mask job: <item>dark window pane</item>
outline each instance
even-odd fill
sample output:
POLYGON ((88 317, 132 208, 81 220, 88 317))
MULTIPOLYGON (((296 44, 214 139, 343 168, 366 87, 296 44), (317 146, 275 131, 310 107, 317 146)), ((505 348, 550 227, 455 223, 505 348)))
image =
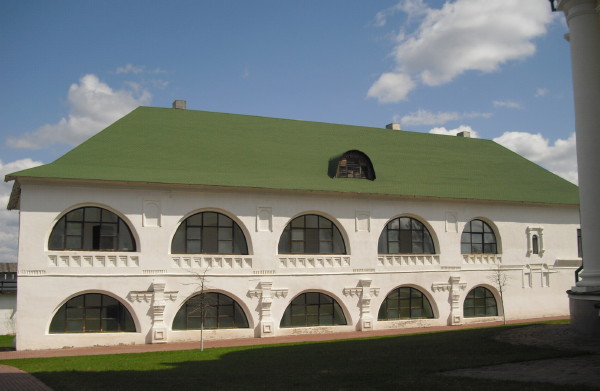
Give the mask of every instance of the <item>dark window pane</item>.
POLYGON ((316 254, 320 253, 319 244, 319 229, 306 229, 305 234, 305 252, 311 254, 316 254))
MULTIPOLYGON (((218 228, 214 227, 207 227, 205 226, 202 231, 202 239, 203 245, 202 252, 212 254, 218 253, 218 228)), ((215 220, 216 222, 216 217, 215 220)))
POLYGON ((332 222, 326 218, 319 216, 319 228, 328 229, 328 228, 332 228, 333 226, 332 222))
POLYGON ((233 242, 231 241, 219 241, 218 246, 218 253, 221 254, 232 254, 233 252, 233 242))
POLYGON ((53 230, 50 237, 49 242, 48 248, 51 250, 60 250, 64 249, 65 231, 65 218, 63 217, 58 221, 53 230))
POLYGON ((233 220, 227 216, 226 216, 222 214, 218 214, 218 223, 219 227, 233 227, 233 220))
POLYGON ((319 216, 315 215, 306 215, 305 218, 305 227, 308 228, 319 228, 318 222, 319 220, 319 216))
POLYGON ((66 214, 53 228, 49 242, 49 249, 58 250, 106 250, 135 251, 135 244, 131 232, 126 224, 112 212, 98 207, 85 207, 77 209, 66 214), (106 239, 102 240, 101 237, 113 237, 110 240, 106 239))
POLYGON ((85 210, 85 221, 90 222, 100 222, 101 220, 101 209, 96 207, 86 207, 85 210))
POLYGON ((285 253, 290 253, 291 251, 290 232, 289 225, 282 233, 281 237, 280 238, 278 248, 278 252, 282 254, 285 253))
POLYGON ((327 295, 316 292, 307 292, 295 298, 286 310, 280 324, 280 327, 302 327, 324 325, 343 325, 347 323, 338 303, 334 299, 327 295))
POLYGON ((82 235, 82 224, 78 222, 68 222, 66 225, 66 235, 82 235))
POLYGON ((304 228, 305 224, 304 223, 304 216, 299 216, 301 217, 298 217, 293 220, 292 219, 291 226, 293 228, 304 228))
POLYGON ((57 312, 51 322, 50 331, 52 333, 91 332, 100 332, 135 331, 135 327, 132 319, 128 311, 121 303, 107 295, 91 293, 77 296, 66 302, 57 312))
POLYGON ((321 242, 320 244, 319 253, 324 254, 330 254, 334 253, 333 248, 333 243, 331 242, 321 242))
POLYGON ((292 242, 291 251, 291 253, 299 254, 301 253, 305 253, 304 248, 304 242, 292 242))
POLYGON ((67 221, 83 221, 84 209, 85 208, 79 208, 67 213, 66 218, 67 221))
POLYGON ((112 212, 105 209, 102 209, 101 216, 102 222, 117 223, 119 219, 119 217, 115 214, 112 212))
POLYGON ((199 213, 194 215, 193 215, 186 219, 184 223, 187 223, 188 227, 191 226, 197 226, 199 227, 203 225, 202 223, 202 219, 203 213, 199 213))
POLYGON ((333 236, 333 253, 336 254, 344 254, 346 253, 345 244, 340 232, 337 228, 338 227, 334 227, 333 236))
POLYGON ((82 249, 82 238, 79 236, 68 236, 66 239, 66 244, 65 249, 82 249))
POLYGON ((204 212, 203 215, 203 225, 204 227, 211 226, 217 226, 218 224, 218 214, 214 212, 204 212))
POLYGON ((200 240, 188 240, 187 243, 187 250, 183 252, 187 253, 196 254, 202 253, 201 242, 200 240))

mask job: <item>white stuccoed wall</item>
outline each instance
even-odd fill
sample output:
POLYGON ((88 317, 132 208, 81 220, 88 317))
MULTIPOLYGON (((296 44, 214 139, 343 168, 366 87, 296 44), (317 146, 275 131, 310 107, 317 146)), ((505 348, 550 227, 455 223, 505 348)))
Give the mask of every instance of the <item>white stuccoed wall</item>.
POLYGON ((573 283, 577 259, 576 230, 579 226, 578 208, 574 206, 551 206, 439 200, 424 200, 352 195, 259 191, 236 191, 149 186, 55 184, 25 181, 22 185, 20 231, 17 349, 33 349, 193 340, 199 338, 199 331, 171 331, 172 321, 180 306, 197 291, 196 278, 190 271, 202 273, 205 268, 186 266, 186 256, 170 255, 171 239, 179 224, 191 214, 206 210, 218 211, 232 217, 245 232, 250 256, 201 256, 203 262, 217 262, 207 272, 208 289, 226 294, 240 303, 248 318, 250 329, 213 330, 205 331, 207 339, 262 336, 438 325, 496 320, 492 318, 462 319, 462 303, 469 290, 478 285, 485 285, 496 293, 488 277, 499 262, 506 269, 511 281, 504 298, 507 317, 513 319, 568 315, 568 300, 564 293, 573 283), (129 224, 137 241, 138 251, 133 253, 48 252, 47 243, 52 227, 63 214, 74 208, 90 205, 100 206, 115 212, 129 224), (75 334, 49 334, 48 329, 55 311, 69 298, 87 292, 101 292, 119 299, 130 311, 136 323, 137 333, 75 334), (277 256, 280 233, 292 218, 307 213, 316 213, 329 218, 337 224, 346 242, 347 255, 277 256), (403 258, 404 264, 391 265, 377 254, 378 238, 386 222, 401 215, 415 216, 429 227, 439 256, 403 258), (320 291, 334 297, 345 311, 348 326, 302 328, 279 328, 281 316, 292 299, 305 291, 320 291), (435 318, 377 322, 378 309, 389 291, 403 285, 416 287, 426 294, 434 308, 435 318), (482 218, 496 227, 500 256, 464 260, 460 250, 460 236, 465 223, 474 218, 482 218), (540 255, 527 254, 527 227, 543 228, 544 253, 540 255), (164 324, 151 325, 153 317, 160 320, 153 310, 153 293, 147 291, 164 286, 164 324), (370 295, 370 317, 360 315, 361 291, 370 295), (261 325, 261 295, 273 298, 261 325), (314 258, 305 266, 300 266, 301 258, 314 258), (451 313, 450 297, 453 293, 456 309, 451 313), (93 266, 86 266, 85 256, 92 256, 93 266))
POLYGON ((0 335, 8 335, 15 334, 16 314, 16 295, 12 293, 7 293, 3 294, 0 294, 0 335))

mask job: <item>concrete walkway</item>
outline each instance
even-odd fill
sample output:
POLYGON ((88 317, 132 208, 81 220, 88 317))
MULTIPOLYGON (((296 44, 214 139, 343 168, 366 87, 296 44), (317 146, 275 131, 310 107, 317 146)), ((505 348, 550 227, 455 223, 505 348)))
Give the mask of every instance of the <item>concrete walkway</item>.
MULTIPOLYGON (((326 341, 381 336, 388 336, 429 332, 459 330, 485 327, 500 326, 502 322, 483 323, 454 326, 443 326, 423 328, 390 329, 361 332, 348 332, 329 334, 312 334, 263 338, 250 338, 204 341, 204 347, 209 348, 239 346, 264 345, 287 343, 326 341)), ((39 350, 13 351, 0 351, 0 360, 78 356, 137 353, 200 349, 200 341, 189 342, 140 345, 122 345, 116 346, 39 350)), ((51 391, 51 389, 42 383, 33 376, 16 368, 0 364, 0 391, 15 391, 30 390, 51 391)), ((562 319, 568 319, 568 317, 554 317, 552 318, 541 318, 513 321, 507 323, 514 324, 531 323, 562 319)))

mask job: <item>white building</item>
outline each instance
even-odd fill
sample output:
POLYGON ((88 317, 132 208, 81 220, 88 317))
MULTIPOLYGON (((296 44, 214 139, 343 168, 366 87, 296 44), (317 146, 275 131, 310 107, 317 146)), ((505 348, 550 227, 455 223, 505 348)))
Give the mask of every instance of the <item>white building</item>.
POLYGON ((15 333, 16 307, 16 297, 17 285, 16 281, 17 271, 17 263, 0 263, 0 335, 11 335, 15 333))
POLYGON ((20 209, 19 271, 17 349, 37 349, 76 346, 157 343, 200 339, 199 287, 204 279, 208 309, 204 319, 206 338, 215 339, 459 324, 500 320, 503 316, 514 319, 569 315, 567 291, 573 284, 581 260, 578 256, 579 203, 577 187, 491 141, 408 132, 393 128, 381 129, 175 109, 140 107, 54 162, 6 176, 15 182, 8 209, 20 209), (497 270, 509 280, 501 295, 491 278, 497 270))

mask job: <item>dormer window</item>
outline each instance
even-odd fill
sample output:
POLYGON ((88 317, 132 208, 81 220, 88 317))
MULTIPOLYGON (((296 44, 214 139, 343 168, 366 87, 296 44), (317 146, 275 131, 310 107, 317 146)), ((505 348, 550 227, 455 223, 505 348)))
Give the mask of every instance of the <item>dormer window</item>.
POLYGON ((374 180, 375 178, 375 174, 370 159, 363 153, 356 150, 352 150, 343 154, 338 163, 335 178, 354 178, 374 180))

